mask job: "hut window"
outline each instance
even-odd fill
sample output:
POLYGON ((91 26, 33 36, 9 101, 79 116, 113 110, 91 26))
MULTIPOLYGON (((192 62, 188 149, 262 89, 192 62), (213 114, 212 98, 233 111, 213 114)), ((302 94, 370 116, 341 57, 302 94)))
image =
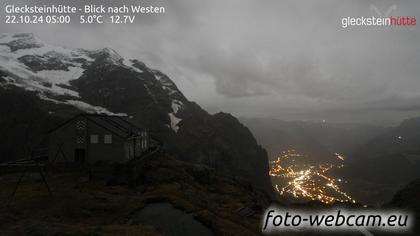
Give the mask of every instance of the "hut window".
POLYGON ((108 135, 104 135, 104 143, 107 144, 112 144, 112 135, 110 134, 106 134, 108 135))
POLYGON ((99 139, 99 136, 95 134, 94 134, 90 136, 90 143, 93 144, 97 144, 99 139))
POLYGON ((77 135, 76 140, 76 144, 85 144, 85 136, 81 135, 77 135))

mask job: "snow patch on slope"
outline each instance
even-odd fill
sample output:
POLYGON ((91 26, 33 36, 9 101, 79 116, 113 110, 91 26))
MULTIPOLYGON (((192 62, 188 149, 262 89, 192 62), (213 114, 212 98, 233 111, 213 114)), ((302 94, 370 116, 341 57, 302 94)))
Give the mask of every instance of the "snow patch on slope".
POLYGON ((114 50, 110 48, 104 48, 92 52, 92 54, 95 58, 99 58, 98 57, 102 59, 101 62, 111 65, 123 65, 123 63, 124 59, 114 50))
POLYGON ((172 95, 173 94, 178 93, 178 90, 174 88, 176 88, 176 86, 170 79, 163 75, 158 71, 153 71, 155 77, 160 83, 162 87, 162 89, 166 91, 168 95, 172 95))
POLYGON ((65 103, 76 107, 89 113, 96 113, 110 115, 123 116, 127 116, 127 114, 123 113, 115 113, 111 112, 105 108, 97 106, 93 106, 89 104, 82 101, 74 100, 67 100, 65 103))
POLYGON ((183 119, 181 119, 177 117, 172 113, 168 113, 170 120, 170 126, 175 133, 177 133, 179 129, 178 123, 183 119))
POLYGON ((105 108, 98 106, 94 106, 79 100, 73 100, 61 101, 50 98, 42 94, 38 94, 38 96, 42 99, 46 101, 52 102, 56 104, 63 104, 73 106, 85 112, 93 114, 101 114, 119 116, 127 116, 127 114, 123 113, 114 113, 110 111, 105 108))
POLYGON ((133 67, 133 63, 131 61, 127 60, 124 59, 123 61, 123 65, 127 68, 132 70, 138 73, 143 73, 145 72, 140 69, 134 66, 133 67))
POLYGON ((68 84, 68 81, 76 75, 83 73, 82 69, 80 68, 69 70, 69 72, 63 71, 56 71, 52 72, 57 76, 53 78, 47 77, 52 73, 48 71, 42 71, 35 73, 27 67, 18 61, 8 57, 0 56, 0 70, 8 74, 8 76, 14 79, 16 86, 23 87, 28 90, 36 90, 42 93, 49 93, 59 95, 68 95, 78 97, 78 93, 72 90, 58 86, 60 84, 68 84), (60 75, 64 77, 59 78, 60 75))
POLYGON ((44 80, 54 84, 61 84, 70 85, 69 81, 77 79, 83 75, 84 69, 83 69, 79 67, 70 67, 69 66, 68 71, 56 70, 43 70, 36 73, 39 77, 43 78, 44 80))
POLYGON ((168 113, 168 115, 170 119, 170 126, 174 132, 178 133, 179 128, 178 124, 183 120, 175 115, 182 109, 184 104, 181 101, 173 99, 171 104, 172 112, 170 113, 168 113))
MULTIPOLYGON (((153 74, 155 78, 160 84, 162 88, 166 93, 167 95, 171 97, 171 95, 179 93, 179 92, 175 84, 165 75, 159 71, 157 70, 152 70, 153 74)), ((168 113, 168 115, 170 119, 170 126, 175 133, 177 133, 179 129, 178 123, 182 121, 182 119, 176 116, 179 111, 183 109, 184 105, 181 101, 176 99, 172 99, 171 104, 171 106, 172 112, 168 113)))
POLYGON ((173 111, 174 114, 177 114, 179 110, 181 110, 182 109, 184 105, 181 101, 174 99, 172 102, 171 107, 173 111))
POLYGON ((90 62, 95 60, 87 55, 86 51, 79 49, 72 49, 50 45, 47 44, 38 39, 33 36, 28 36, 17 37, 13 34, 2 34, 0 37, 0 45, 0 52, 3 53, 7 53, 9 57, 16 59, 23 56, 28 55, 42 55, 53 52, 64 57, 73 58, 73 59, 77 58, 84 59, 90 62), (26 48, 15 50, 17 51, 12 52, 9 46, 5 45, 17 39, 21 38, 21 39, 26 37, 35 42, 39 45, 43 45, 40 47, 26 48))

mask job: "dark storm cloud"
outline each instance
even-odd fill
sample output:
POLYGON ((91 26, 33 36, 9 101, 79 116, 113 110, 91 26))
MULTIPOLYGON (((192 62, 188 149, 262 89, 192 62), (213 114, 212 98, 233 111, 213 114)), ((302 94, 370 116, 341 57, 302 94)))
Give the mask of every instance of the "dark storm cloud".
MULTIPOLYGON (((135 25, 128 26, 102 25, 85 26, 74 23, 66 26, 20 26, 0 25, 2 31, 16 32, 33 31, 46 42, 73 47, 96 48, 110 46, 125 56, 143 60, 151 66, 168 73, 191 100, 195 100, 211 111, 223 110, 245 116, 263 116, 290 117, 294 119, 310 119, 312 114, 323 114, 312 117, 332 116, 331 111, 349 112, 362 109, 366 112, 377 109, 386 111, 392 122, 393 110, 410 110, 410 115, 419 115, 417 103, 420 92, 419 64, 420 50, 418 26, 410 29, 396 29, 365 27, 341 29, 341 18, 349 16, 379 16, 390 11, 391 15, 416 16, 419 20, 420 4, 417 0, 405 1, 360 0, 356 1, 278 1, 270 0, 264 1, 248 0, 210 1, 199 0, 109 1, 90 1, 92 3, 113 5, 135 3, 166 6, 166 14, 157 16, 142 16, 135 25), (300 113, 303 117, 289 115, 300 113)), ((366 121, 381 120, 375 115, 366 115, 366 121)), ((37 0, 38 3, 47 4, 61 2, 50 0, 37 0)), ((87 2, 74 0, 70 2, 82 6, 87 2)), ((401 119, 399 113, 394 120, 401 119)), ((5 1, 12 3, 19 1, 5 1)))

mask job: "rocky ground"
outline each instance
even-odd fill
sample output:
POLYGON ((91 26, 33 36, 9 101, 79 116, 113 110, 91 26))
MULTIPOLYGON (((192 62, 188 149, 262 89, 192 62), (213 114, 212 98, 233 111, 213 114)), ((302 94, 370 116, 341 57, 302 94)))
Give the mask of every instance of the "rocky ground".
MULTIPOLYGON (((0 235, 158 235, 167 234, 168 228, 161 225, 179 224, 179 219, 169 220, 171 215, 177 218, 184 218, 188 225, 183 229, 189 230, 189 225, 193 225, 198 232, 206 231, 216 235, 259 235, 260 218, 262 211, 270 201, 263 193, 256 191, 248 184, 215 175, 212 170, 204 166, 188 164, 171 158, 163 154, 159 154, 150 159, 123 166, 113 167, 112 175, 104 176, 94 170, 89 181, 87 169, 50 167, 46 177, 53 194, 52 199, 37 172, 30 172, 23 179, 10 206, 6 206, 20 173, 0 175, 0 208, 0 235), (165 216, 155 218, 156 222, 146 214, 150 211, 150 207, 166 212, 169 218, 165 216), (166 224, 162 224, 161 220, 166 220, 166 224)), ((181 231, 171 235, 183 235, 181 231)))

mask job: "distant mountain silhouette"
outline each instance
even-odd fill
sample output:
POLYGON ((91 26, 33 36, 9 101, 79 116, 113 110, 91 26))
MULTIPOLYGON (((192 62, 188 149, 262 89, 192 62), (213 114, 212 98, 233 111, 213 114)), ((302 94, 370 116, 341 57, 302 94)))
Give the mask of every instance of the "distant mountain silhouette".
POLYGON ((358 191, 365 191, 372 203, 380 204, 381 202, 389 200, 396 190, 401 188, 407 183, 420 176, 420 118, 413 118, 404 121, 398 126, 374 138, 357 151, 356 151, 344 173, 347 177, 360 182, 353 181, 353 188, 358 191))
POLYGON ((296 121, 282 121, 277 119, 261 118, 240 118, 251 130, 254 134, 259 142, 266 148, 269 154, 270 158, 276 157, 281 151, 292 148, 297 149, 301 152, 311 155, 318 161, 331 161, 331 158, 335 158, 334 153, 338 152, 347 156, 357 150, 371 139, 386 131, 387 128, 372 125, 356 124, 323 123, 296 121))

